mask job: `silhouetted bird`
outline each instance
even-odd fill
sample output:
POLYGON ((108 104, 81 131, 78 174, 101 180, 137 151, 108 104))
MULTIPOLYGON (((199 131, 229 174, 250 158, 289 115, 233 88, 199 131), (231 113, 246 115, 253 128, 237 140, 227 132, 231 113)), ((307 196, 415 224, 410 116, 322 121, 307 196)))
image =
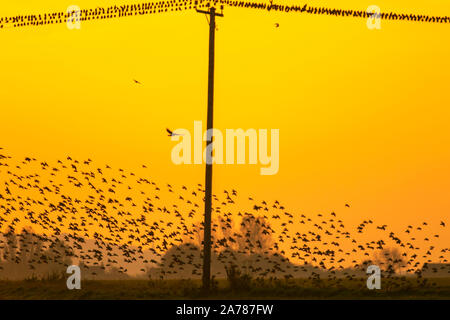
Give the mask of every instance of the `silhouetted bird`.
POLYGON ((181 134, 174 133, 174 132, 167 128, 166 129, 167 133, 168 131, 168 136, 181 136, 181 134))

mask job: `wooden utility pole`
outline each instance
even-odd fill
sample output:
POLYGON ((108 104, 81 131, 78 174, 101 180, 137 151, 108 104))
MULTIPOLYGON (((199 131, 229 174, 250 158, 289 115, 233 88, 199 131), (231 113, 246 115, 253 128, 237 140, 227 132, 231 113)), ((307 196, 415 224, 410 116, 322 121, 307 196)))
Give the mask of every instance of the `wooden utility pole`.
POLYGON ((205 205, 204 228, 203 261, 203 272, 202 276, 203 284, 203 288, 206 292, 210 290, 211 274, 211 221, 212 199, 212 152, 213 142, 212 138, 213 120, 213 107, 214 85, 214 59, 215 37, 215 32, 216 28, 215 23, 215 16, 219 16, 223 17, 223 14, 216 13, 215 8, 213 7, 208 11, 197 10, 197 12, 207 14, 209 15, 209 58, 208 81, 208 94, 207 117, 207 135, 206 158, 205 187, 205 205))

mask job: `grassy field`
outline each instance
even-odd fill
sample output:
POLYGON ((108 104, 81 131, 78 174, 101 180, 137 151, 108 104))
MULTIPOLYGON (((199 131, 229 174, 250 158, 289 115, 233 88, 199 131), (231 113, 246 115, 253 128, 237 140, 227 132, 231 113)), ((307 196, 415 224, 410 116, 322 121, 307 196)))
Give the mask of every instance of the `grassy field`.
POLYGON ((387 280, 383 282, 381 290, 368 290, 363 279, 338 283, 329 280, 315 281, 301 279, 262 281, 255 281, 238 288, 232 288, 226 280, 217 281, 213 292, 205 296, 200 289, 200 282, 196 280, 135 280, 83 281, 81 290, 67 290, 65 280, 41 281, 0 281, 0 299, 112 299, 250 299, 450 299, 450 278, 431 279, 429 285, 418 287, 413 279, 391 281, 387 280))

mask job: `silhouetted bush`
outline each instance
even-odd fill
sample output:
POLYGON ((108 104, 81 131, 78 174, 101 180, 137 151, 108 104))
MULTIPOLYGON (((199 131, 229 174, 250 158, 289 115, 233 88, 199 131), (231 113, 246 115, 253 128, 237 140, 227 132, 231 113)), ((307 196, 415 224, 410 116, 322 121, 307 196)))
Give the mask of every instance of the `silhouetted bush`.
POLYGON ((252 277, 248 274, 247 273, 243 274, 242 273, 240 269, 235 265, 230 263, 229 267, 225 267, 226 271, 229 288, 234 291, 239 290, 249 290, 251 286, 252 281, 252 277))

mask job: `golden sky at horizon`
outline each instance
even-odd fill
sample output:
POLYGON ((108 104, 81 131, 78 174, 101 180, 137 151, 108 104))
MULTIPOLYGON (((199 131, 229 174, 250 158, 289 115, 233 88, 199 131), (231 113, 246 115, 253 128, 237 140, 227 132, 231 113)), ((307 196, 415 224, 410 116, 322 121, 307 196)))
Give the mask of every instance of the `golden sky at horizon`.
MULTIPOLYGON (((398 226, 427 220, 444 221, 450 213, 450 132, 448 125, 450 118, 450 61, 450 25, 407 22, 382 21, 382 30, 368 30, 365 19, 277 13, 254 10, 225 8, 225 18, 218 18, 218 30, 216 34, 215 127, 224 130, 228 128, 280 129, 280 170, 276 176, 259 175, 260 165, 223 165, 214 167, 214 190, 233 188, 261 199, 280 199, 291 211, 311 213, 336 211, 355 223, 368 218, 398 226), (344 209, 345 203, 351 203, 351 209, 344 209)), ((204 167, 197 165, 174 166, 169 157, 174 143, 166 136, 165 127, 192 129, 194 120, 206 120, 208 29, 206 19, 193 11, 184 12, 81 23, 81 30, 68 30, 64 24, 34 28, 23 28, 0 31, 2 70, 0 84, 2 115, 0 119, 1 146, 16 158, 27 155, 42 159, 54 160, 70 155, 131 169, 147 163, 157 179, 178 185, 203 183, 204 167), (133 79, 141 80, 142 86, 133 85, 133 79)), ((310 5, 360 9, 376 4, 384 11, 440 15, 450 15, 450 3, 446 1, 370 1, 309 1, 310 5)), ((63 2, 54 0, 36 1, 0 3, 1 16, 35 12, 63 11, 72 4, 87 8, 140 1, 89 1, 63 2)), ((442 235, 442 243, 449 242, 450 235, 442 235)))

